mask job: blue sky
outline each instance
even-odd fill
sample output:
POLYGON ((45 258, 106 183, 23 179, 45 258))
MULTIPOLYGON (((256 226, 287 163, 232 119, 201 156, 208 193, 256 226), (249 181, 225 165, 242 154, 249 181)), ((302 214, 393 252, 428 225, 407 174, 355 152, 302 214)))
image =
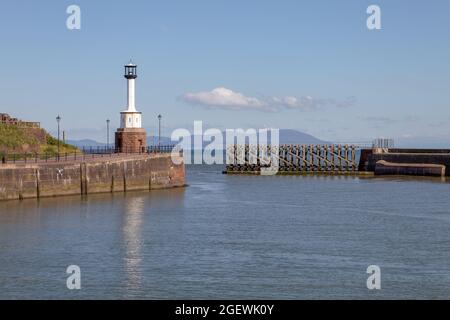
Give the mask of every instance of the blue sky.
POLYGON ((52 0, 42 1, 4 0, 0 5, 0 30, 2 71, 0 75, 0 110, 27 120, 41 121, 44 127, 54 132, 56 114, 61 114, 69 139, 92 138, 105 141, 105 119, 110 118, 114 129, 119 123, 119 112, 126 106, 126 81, 122 76, 123 66, 131 57, 138 64, 137 107, 143 114, 143 121, 150 134, 154 134, 158 113, 163 114, 164 134, 169 135, 172 129, 182 127, 191 128, 194 120, 203 120, 206 126, 221 128, 273 127, 297 129, 327 140, 350 141, 365 141, 377 137, 450 140, 450 2, 445 0, 423 1, 367 1, 363 0, 335 1, 286 1, 227 0, 223 1, 120 1, 52 0), (72 4, 80 5, 82 14, 81 30, 70 31, 66 27, 66 8, 72 4), (382 15, 382 30, 371 31, 366 28, 367 7, 372 4, 380 5, 382 15), (220 102, 223 93, 232 95, 220 102))

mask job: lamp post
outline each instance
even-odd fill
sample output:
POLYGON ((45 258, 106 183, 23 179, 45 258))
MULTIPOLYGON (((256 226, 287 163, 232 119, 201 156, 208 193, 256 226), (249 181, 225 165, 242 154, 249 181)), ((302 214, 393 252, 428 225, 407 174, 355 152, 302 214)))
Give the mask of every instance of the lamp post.
POLYGON ((161 143, 161 122, 162 116, 160 113, 158 116, 159 123, 159 127, 158 142, 158 149, 160 149, 161 143))
POLYGON ((60 125, 61 117, 58 115, 56 119, 57 121, 58 130, 57 147, 57 156, 59 162, 60 146, 60 125))
POLYGON ((109 130, 110 120, 108 119, 106 120, 107 128, 107 149, 109 149, 109 130))

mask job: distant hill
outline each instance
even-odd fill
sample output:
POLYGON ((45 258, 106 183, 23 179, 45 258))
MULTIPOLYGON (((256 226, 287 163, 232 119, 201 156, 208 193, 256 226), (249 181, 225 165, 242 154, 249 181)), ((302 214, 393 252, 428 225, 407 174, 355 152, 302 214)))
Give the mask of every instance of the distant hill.
POLYGON ((280 143, 283 144, 330 144, 330 142, 322 140, 319 139, 309 134, 304 133, 296 130, 288 129, 281 129, 280 132, 280 143))
MULTIPOLYGON (((304 133, 296 130, 288 129, 280 129, 280 144, 329 144, 330 142, 319 139, 309 134, 304 133)), ((82 140, 71 140, 67 142, 80 148, 85 147, 103 147, 107 144, 88 139, 82 140)), ((158 136, 149 136, 147 139, 147 145, 151 146, 158 145, 158 136)), ((168 137, 161 137, 161 145, 171 145, 176 144, 168 137)), ((113 146, 115 142, 111 142, 111 146, 113 146)), ((204 146, 208 144, 209 143, 204 143, 204 146)))
MULTIPOLYGON (((70 140, 66 141, 70 144, 71 144, 80 148, 87 147, 106 147, 107 145, 106 143, 100 142, 90 139, 83 139, 81 140, 70 140)), ((147 145, 151 146, 154 145, 158 145, 158 137, 150 136, 151 137, 147 137, 147 145)), ((173 144, 168 137, 161 137, 161 145, 169 145, 173 144)), ((114 141, 110 141, 110 146, 113 147, 114 145, 114 141)))
MULTIPOLYGON (((319 139, 313 136, 296 130, 288 129, 280 129, 279 134, 279 143, 282 144, 329 144, 329 142, 319 139)), ((271 136, 269 133, 267 139, 268 139, 267 143, 271 143, 271 136)), ((210 143, 206 141, 203 146, 204 147, 210 143)), ((226 137, 225 133, 223 133, 223 136, 226 137)), ((223 142, 226 144, 226 141, 223 142)), ((194 147, 197 148, 197 146, 194 147)))
MULTIPOLYGON (((75 146, 79 148, 86 147, 102 147, 106 146, 106 143, 97 142, 97 141, 90 139, 84 139, 82 140, 67 140, 67 144, 68 143, 75 146)), ((114 144, 113 142, 112 144, 114 144)))
MULTIPOLYGON (((149 146, 158 145, 158 137, 156 136, 150 136, 148 137, 147 138, 147 143, 149 146)), ((160 141, 161 145, 172 145, 175 143, 171 141, 170 137, 164 137, 162 136, 160 141)))

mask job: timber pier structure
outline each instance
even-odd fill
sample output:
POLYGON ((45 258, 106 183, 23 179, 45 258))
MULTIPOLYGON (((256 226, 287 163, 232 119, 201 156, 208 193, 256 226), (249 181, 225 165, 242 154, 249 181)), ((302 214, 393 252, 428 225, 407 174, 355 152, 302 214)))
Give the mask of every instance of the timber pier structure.
POLYGON ((231 147, 227 150, 228 164, 225 173, 230 174, 259 174, 262 168, 269 168, 276 162, 278 173, 283 174, 322 173, 335 174, 359 174, 358 152, 359 148, 355 145, 281 145, 277 147, 270 146, 242 145, 236 145, 231 147))

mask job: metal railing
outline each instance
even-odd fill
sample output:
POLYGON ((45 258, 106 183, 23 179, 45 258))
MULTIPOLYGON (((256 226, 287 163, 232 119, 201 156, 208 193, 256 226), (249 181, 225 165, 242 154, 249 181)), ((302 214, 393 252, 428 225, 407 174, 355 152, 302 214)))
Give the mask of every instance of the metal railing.
POLYGON ((379 138, 374 140, 373 139, 372 148, 393 148, 394 146, 394 140, 392 139, 379 138))
POLYGON ((150 146, 139 148, 134 148, 130 147, 124 148, 120 148, 101 146, 91 147, 93 146, 85 147, 81 147, 80 149, 83 153, 90 154, 109 154, 114 153, 131 154, 154 153, 170 153, 175 150, 181 151, 176 145, 164 145, 158 146, 150 146))
POLYGON ((59 153, 4 153, 0 152, 0 165, 10 163, 14 164, 41 163, 70 162, 77 162, 88 161, 92 159, 107 158, 116 158, 131 155, 157 154, 170 153, 174 151, 182 153, 182 150, 174 146, 168 145, 162 146, 153 146, 137 149, 128 148, 124 149, 120 149, 108 147, 83 147, 78 150, 71 152, 59 153))

